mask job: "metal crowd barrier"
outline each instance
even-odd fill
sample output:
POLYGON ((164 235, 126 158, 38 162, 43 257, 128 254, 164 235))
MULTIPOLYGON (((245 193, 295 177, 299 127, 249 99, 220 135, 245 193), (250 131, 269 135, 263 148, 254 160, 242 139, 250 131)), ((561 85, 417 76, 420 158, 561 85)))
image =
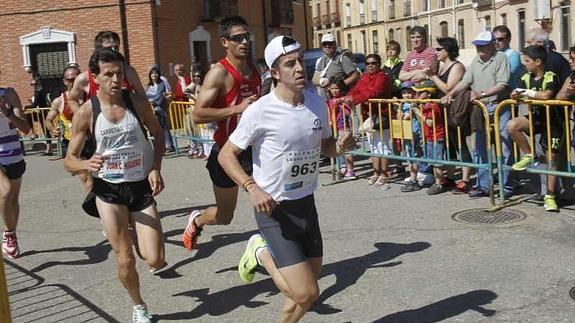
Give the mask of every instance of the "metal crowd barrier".
MULTIPOLYGON (((195 124, 192 117, 192 112, 194 108, 194 103, 185 101, 172 101, 169 106, 169 110, 170 130, 173 138, 176 156, 178 156, 180 152, 180 148, 178 144, 178 139, 188 140, 188 141, 197 143, 198 144, 209 143, 213 143, 213 134, 206 124, 195 124)), ((208 155, 209 151, 204 153, 208 155)))
MULTIPOLYGON (((376 127, 370 131, 366 131, 363 126, 366 121, 363 114, 359 114, 359 126, 354 124, 354 134, 364 136, 377 133, 380 138, 385 138, 383 131, 389 129, 389 135, 391 154, 376 154, 371 152, 365 141, 361 139, 359 148, 350 152, 353 155, 372 157, 379 157, 412 162, 422 162, 460 167, 467 167, 486 170, 489 174, 493 174, 494 167, 493 163, 489 114, 488 110, 482 102, 475 100, 472 104, 472 109, 480 109, 482 113, 486 136, 487 162, 483 163, 463 161, 462 147, 466 137, 461 127, 454 128, 448 124, 448 107, 441 105, 440 100, 434 99, 369 99, 368 104, 367 115, 371 118, 377 117, 380 121, 386 119, 387 125, 382 122, 378 122, 376 127), (421 145, 425 147, 425 143, 431 139, 426 137, 421 116, 424 104, 434 102, 440 105, 442 112, 441 116, 445 129, 445 153, 443 159, 433 159, 427 155, 424 147, 422 157, 417 157, 413 154, 402 153, 405 149, 404 141, 412 139, 414 135, 412 119, 417 118, 420 122, 421 139, 421 145), (403 103, 411 103, 409 111, 412 120, 403 120, 397 117, 403 103), (453 142, 457 143, 455 148, 459 155, 457 159, 452 156, 450 150, 452 144, 450 138, 453 133, 458 136, 453 142), (401 150, 395 153, 393 148, 395 139, 401 143, 401 150)), ((492 176, 488 176, 489 180, 490 201, 493 206, 495 202, 492 176)), ((435 126, 438 121, 433 114, 432 125, 434 132, 432 136, 436 137, 435 126)))
POLYGON ((47 137, 46 118, 50 110, 50 107, 43 107, 41 108, 29 108, 24 110, 25 117, 29 120, 31 128, 30 132, 26 134, 19 132, 20 140, 21 142, 32 141, 44 142, 48 141, 51 143, 55 140, 57 145, 58 156, 62 157, 62 137, 55 138, 51 137, 47 137))
MULTIPOLYGON (((529 129, 528 140, 530 147, 530 153, 534 158, 534 163, 523 172, 575 178, 575 172, 573 171, 571 147, 573 138, 571 132, 572 123, 569 117, 570 110, 575 106, 575 102, 556 100, 527 100, 517 101, 509 99, 499 103, 496 108, 494 121, 496 129, 499 129, 500 121, 500 114, 503 109, 510 108, 512 112, 512 118, 517 117, 518 104, 526 104, 528 111, 529 129), (537 160, 534 123, 533 122, 533 106, 544 107, 546 120, 550 120, 550 113, 551 109, 563 109, 561 114, 564 119, 564 129, 562 146, 559 151, 566 160, 565 170, 553 170, 537 168, 535 163, 537 160)), ((508 165, 504 165, 503 160, 501 135, 497 130, 495 133, 495 141, 499 182, 502 183, 504 170, 509 171, 514 170, 508 165)), ((547 165, 551 165, 552 160, 551 149, 552 145, 551 138, 551 122, 547 121, 545 125, 547 151, 545 153, 545 157, 547 165)), ((521 156, 521 152, 518 148, 517 144, 513 143, 513 153, 515 157, 515 161, 519 160, 521 156)), ((506 203, 505 196, 501 192, 503 185, 499 185, 501 205, 506 203)))
POLYGON ((0 255, 0 322, 5 323, 11 323, 11 318, 10 305, 8 295, 7 282, 4 267, 3 255, 0 255))

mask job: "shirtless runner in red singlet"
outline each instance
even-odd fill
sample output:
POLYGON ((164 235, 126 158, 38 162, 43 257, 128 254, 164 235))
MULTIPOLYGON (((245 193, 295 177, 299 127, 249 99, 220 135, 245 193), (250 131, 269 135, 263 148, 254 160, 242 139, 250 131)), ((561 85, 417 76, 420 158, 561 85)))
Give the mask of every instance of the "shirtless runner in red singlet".
MULTIPOLYGON (((259 97, 261 81, 257 70, 254 65, 249 62, 249 46, 250 34, 248 25, 242 17, 232 16, 222 20, 219 27, 221 45, 226 49, 226 57, 220 61, 207 73, 193 113, 194 122, 199 123, 217 122, 218 128, 214 136, 215 143, 209 155, 207 164, 216 200, 216 207, 207 208, 201 212, 195 209, 189 216, 187 226, 183 236, 184 245, 189 251, 196 247, 198 237, 204 225, 228 225, 231 221, 237 204, 238 186, 228 176, 218 162, 218 156, 220 149, 227 141, 230 134, 235 130, 240 114, 253 102, 259 97)), ((247 149, 238 157, 246 172, 251 175, 252 162, 251 149, 247 149)))

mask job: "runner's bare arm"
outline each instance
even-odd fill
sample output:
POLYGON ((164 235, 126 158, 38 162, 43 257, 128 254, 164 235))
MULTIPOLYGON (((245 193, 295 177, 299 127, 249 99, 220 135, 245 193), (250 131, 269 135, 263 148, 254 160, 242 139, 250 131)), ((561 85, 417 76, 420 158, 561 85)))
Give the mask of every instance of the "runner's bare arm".
POLYGON ((81 73, 77 76, 75 80, 72 88, 68 97, 68 104, 71 110, 75 113, 79 108, 85 92, 85 88, 89 85, 89 80, 88 75, 89 71, 81 73))
POLYGON ((342 139, 342 141, 338 142, 332 137, 324 139, 322 139, 321 146, 321 150, 322 154, 326 156, 331 158, 336 157, 346 151, 351 150, 355 148, 355 141, 353 136, 349 136, 342 139))
POLYGON ((54 137, 58 137, 60 134, 59 127, 57 123, 55 122, 59 112, 58 110, 62 100, 61 97, 59 97, 52 101, 51 108, 49 112, 46 117, 45 122, 46 127, 51 133, 54 137))
POLYGON ((142 101, 142 97, 136 96, 134 99, 134 105, 137 110, 140 118, 150 133, 154 138, 153 142, 154 148, 154 158, 153 169, 160 171, 163 157, 165 152, 165 140, 163 130, 160 125, 151 108, 147 99, 142 101))
POLYGON ((64 162, 64 166, 66 170, 74 174, 76 174, 88 171, 98 171, 102 165, 103 161, 102 156, 95 154, 88 160, 82 160, 80 156, 84 145, 85 140, 91 131, 92 113, 91 101, 88 101, 80 107, 74 115, 72 122, 72 127, 75 131, 72 131, 71 138, 65 158, 64 162))
POLYGON ((277 206, 277 202, 267 193, 260 188, 255 182, 245 171, 241 165, 237 157, 242 151, 242 149, 236 146, 228 140, 218 155, 218 161, 222 167, 234 182, 248 192, 251 201, 257 211, 267 215, 271 215, 272 210, 277 206))
POLYGON ((7 92, 6 99, 8 106, 4 105, 4 109, 10 107, 12 111, 3 111, 6 115, 10 115, 9 119, 21 132, 26 133, 30 132, 31 126, 27 119, 26 119, 24 115, 24 111, 22 107, 21 101, 16 91, 12 87, 7 92))
POLYGON ((195 123, 206 123, 218 121, 243 112, 249 104, 258 99, 256 95, 244 100, 239 104, 223 109, 213 108, 212 106, 215 102, 217 97, 225 94, 225 80, 228 76, 227 71, 222 65, 218 64, 207 73, 196 103, 196 105, 192 114, 195 123))
POLYGON ((133 67, 128 65, 126 65, 125 71, 128 82, 133 86, 134 94, 139 97, 144 99, 147 103, 147 99, 145 90, 137 73, 133 67))

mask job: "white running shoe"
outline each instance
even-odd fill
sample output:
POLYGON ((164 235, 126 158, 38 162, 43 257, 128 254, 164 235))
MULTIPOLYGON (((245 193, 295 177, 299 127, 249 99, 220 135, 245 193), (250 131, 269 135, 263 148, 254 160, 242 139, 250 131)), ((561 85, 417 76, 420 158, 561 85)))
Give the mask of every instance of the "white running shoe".
POLYGON ((133 306, 133 323, 151 323, 152 316, 149 312, 145 303, 144 303, 133 306))
POLYGON ((20 252, 16 235, 15 231, 11 231, 9 232, 5 231, 3 234, 2 241, 2 250, 7 257, 13 259, 18 258, 20 254, 20 252))

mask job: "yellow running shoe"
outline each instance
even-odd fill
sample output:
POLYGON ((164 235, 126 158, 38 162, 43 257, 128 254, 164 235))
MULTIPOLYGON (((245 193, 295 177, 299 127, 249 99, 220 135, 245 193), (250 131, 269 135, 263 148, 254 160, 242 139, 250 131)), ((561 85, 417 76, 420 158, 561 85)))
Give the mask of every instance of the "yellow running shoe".
POLYGON ((238 265, 238 272, 240 277, 244 283, 251 283, 254 277, 255 271, 258 265, 258 262, 256 257, 256 253, 259 248, 266 248, 266 242, 260 234, 254 234, 249 239, 245 250, 242 256, 238 265))

